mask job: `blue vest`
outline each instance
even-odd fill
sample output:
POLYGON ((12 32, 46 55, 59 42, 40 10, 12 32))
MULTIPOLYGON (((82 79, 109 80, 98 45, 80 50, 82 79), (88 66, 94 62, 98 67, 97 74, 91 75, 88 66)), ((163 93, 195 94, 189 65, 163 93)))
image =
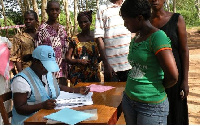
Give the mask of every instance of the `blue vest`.
MULTIPOLYGON (((49 88, 49 89, 51 96, 49 96, 49 95, 45 89, 45 86, 44 88, 43 84, 39 78, 30 67, 25 68, 23 71, 19 73, 15 76, 13 78, 11 81, 11 85, 12 83, 14 78, 20 76, 26 80, 30 86, 31 88, 31 94, 29 98, 27 98, 27 103, 28 105, 32 105, 40 103, 46 101, 48 99, 56 99, 58 96, 60 92, 60 91, 56 78, 51 74, 53 73, 49 72, 47 74, 47 80, 49 88)), ((22 115, 18 114, 14 106, 13 107, 12 113, 13 115, 11 123, 13 125, 23 125, 24 121, 29 117, 32 115, 22 115)))

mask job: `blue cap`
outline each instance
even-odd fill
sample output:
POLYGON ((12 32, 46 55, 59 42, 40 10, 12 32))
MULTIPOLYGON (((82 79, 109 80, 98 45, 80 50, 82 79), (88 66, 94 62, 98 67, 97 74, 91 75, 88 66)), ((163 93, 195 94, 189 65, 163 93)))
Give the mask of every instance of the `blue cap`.
POLYGON ((55 72, 59 71, 59 67, 57 63, 56 64, 55 53, 52 47, 50 46, 45 45, 41 45, 36 48, 35 49, 32 54, 32 57, 41 61, 41 62, 48 72, 55 72))

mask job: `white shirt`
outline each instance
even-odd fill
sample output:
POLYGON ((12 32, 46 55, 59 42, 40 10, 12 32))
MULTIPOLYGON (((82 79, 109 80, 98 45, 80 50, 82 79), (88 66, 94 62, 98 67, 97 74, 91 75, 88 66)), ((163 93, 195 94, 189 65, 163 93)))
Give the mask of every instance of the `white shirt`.
MULTIPOLYGON (((31 88, 27 81, 23 78, 23 77, 20 76, 16 77, 13 81, 11 85, 11 89, 13 93, 27 93, 28 91, 28 95, 27 98, 29 98, 31 94, 31 88)), ((49 95, 50 91, 49 93, 49 87, 47 82, 46 75, 42 75, 42 80, 45 84, 45 88, 49 95)))
POLYGON ((131 69, 131 65, 129 63, 127 58, 128 56, 129 51, 129 47, 131 40, 131 34, 128 30, 124 25, 124 21, 120 15, 119 14, 119 13, 121 6, 119 6, 110 2, 111 1, 107 1, 106 5, 102 5, 97 12, 95 25, 95 29, 94 34, 95 38, 101 37, 104 38, 105 51, 106 53, 109 64, 111 65, 115 72, 119 71, 123 71, 131 69))

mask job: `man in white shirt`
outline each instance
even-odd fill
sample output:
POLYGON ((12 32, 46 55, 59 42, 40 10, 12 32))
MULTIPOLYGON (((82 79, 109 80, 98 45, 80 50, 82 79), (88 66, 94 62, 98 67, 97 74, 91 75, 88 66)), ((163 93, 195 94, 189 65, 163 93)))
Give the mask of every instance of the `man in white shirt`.
POLYGON ((123 0, 110 0, 104 5, 100 6, 99 10, 97 11, 94 36, 98 39, 97 40, 98 47, 104 66, 104 80, 105 82, 114 81, 126 81, 128 72, 131 68, 127 58, 129 50, 129 46, 131 39, 131 33, 124 26, 124 22, 122 18, 119 14, 120 9, 123 2, 123 0))

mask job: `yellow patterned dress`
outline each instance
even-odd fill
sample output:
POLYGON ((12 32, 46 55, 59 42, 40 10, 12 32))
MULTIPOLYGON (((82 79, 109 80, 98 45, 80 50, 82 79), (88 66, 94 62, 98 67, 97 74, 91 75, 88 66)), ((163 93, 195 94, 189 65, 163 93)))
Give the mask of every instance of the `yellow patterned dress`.
POLYGON ((74 57, 74 59, 86 59, 90 60, 90 64, 86 65, 72 65, 70 69, 70 80, 73 85, 75 85, 79 82, 100 82, 101 80, 100 75, 99 58, 99 53, 97 45, 95 41, 85 42, 79 42, 78 38, 76 37, 72 37, 74 38, 69 38, 70 44, 74 47, 74 51, 73 52, 72 57, 74 57))
POLYGON ((29 34, 24 32, 21 32, 17 34, 13 37, 12 45, 13 44, 12 48, 11 49, 11 56, 10 60, 12 61, 21 62, 22 64, 22 69, 26 68, 26 67, 30 66, 31 62, 24 62, 22 61, 22 57, 27 54, 32 54, 32 52, 34 49, 34 40, 29 34))

